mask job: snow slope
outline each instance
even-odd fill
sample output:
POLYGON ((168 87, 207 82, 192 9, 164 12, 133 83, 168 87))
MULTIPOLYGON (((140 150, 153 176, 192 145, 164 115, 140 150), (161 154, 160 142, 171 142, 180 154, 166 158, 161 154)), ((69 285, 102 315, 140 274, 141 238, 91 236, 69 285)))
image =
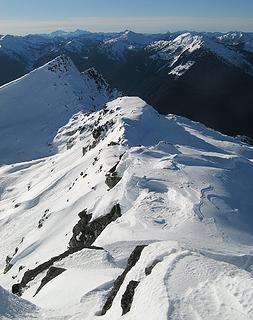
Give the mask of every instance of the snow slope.
POLYGON ((159 35, 151 34, 145 34, 137 33, 127 30, 123 32, 104 40, 99 47, 99 51, 105 53, 108 57, 110 59, 114 60, 119 61, 125 58, 128 53, 132 51, 137 51, 143 48, 143 46, 147 45, 158 38, 159 38, 159 35))
MULTIPOLYGON (((236 49, 236 47, 230 46, 232 41, 235 46, 234 42, 237 35, 229 34, 221 36, 217 38, 212 35, 191 33, 187 32, 179 35, 175 38, 171 40, 161 40, 155 41, 144 48, 152 53, 151 58, 154 59, 164 60, 166 62, 165 66, 171 69, 169 73, 179 76, 183 75, 194 63, 188 59, 197 58, 191 56, 192 53, 199 54, 204 50, 213 54, 219 59, 226 63, 237 67, 252 75, 253 73, 253 67, 243 54, 236 49), (186 63, 182 60, 186 58, 186 63), (191 63, 190 67, 187 63, 191 63)), ((250 47, 250 41, 244 41, 245 47, 250 47)))
MULTIPOLYGON (((223 135, 200 124, 175 115, 161 116, 141 99, 134 97, 123 97, 110 102, 101 110, 87 113, 79 112, 71 117, 68 123, 59 129, 53 141, 59 152, 49 157, 0 167, 0 238, 0 250, 4 257, 8 255, 5 273, 0 274, 0 284, 9 291, 13 284, 20 283, 26 271, 31 270, 52 258, 66 252, 74 231, 84 209, 91 215, 90 225, 108 214, 118 204, 122 214, 101 231, 96 230, 93 245, 104 249, 84 248, 52 263, 54 267, 66 270, 50 281, 36 294, 42 280, 48 271, 48 267, 35 276, 22 290, 22 297, 40 307, 38 319, 107 319, 118 320, 121 316, 128 285, 133 281, 136 286, 133 295, 131 308, 121 319, 208 319, 253 319, 253 281, 251 274, 253 263, 252 193, 253 159, 253 148, 234 138, 223 135), (101 311, 109 296, 116 279, 130 264, 127 260, 136 245, 146 245, 132 268, 127 270, 109 309, 105 314, 101 316, 101 311), (116 186, 108 186, 108 177, 118 177, 116 186)), ((81 243, 83 235, 81 231, 74 235, 77 242, 81 243)), ((1 267, 5 269, 5 260, 1 259, 1 267)))
POLYGON ((1 320, 10 319, 27 319, 30 317, 35 317, 38 312, 38 308, 34 305, 33 304, 10 293, 4 289, 0 286, 0 318, 1 320))
POLYGON ((109 100, 116 97, 116 91, 112 91, 102 77, 100 77, 95 70, 90 70, 82 74, 78 71, 71 60, 66 56, 59 56, 59 57, 19 79, 0 87, 0 129, 2 138, 0 144, 0 163, 6 163, 24 161, 43 157, 53 153, 51 143, 59 128, 65 124, 73 114, 81 110, 89 110, 102 107, 109 100))

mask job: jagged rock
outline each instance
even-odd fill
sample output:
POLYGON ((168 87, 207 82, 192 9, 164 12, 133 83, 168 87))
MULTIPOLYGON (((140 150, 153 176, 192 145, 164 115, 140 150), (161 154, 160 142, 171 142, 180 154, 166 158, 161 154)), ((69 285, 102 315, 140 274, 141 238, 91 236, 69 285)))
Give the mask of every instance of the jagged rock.
POLYGON ((117 177, 117 172, 112 173, 114 174, 110 174, 110 173, 106 175, 106 179, 105 181, 106 185, 110 188, 108 189, 111 189, 119 183, 122 178, 118 176, 117 177))
POLYGON ((111 308, 113 301, 117 294, 128 272, 132 269, 139 259, 142 251, 145 247, 145 245, 140 245, 136 247, 129 257, 126 268, 120 276, 115 280, 114 285, 102 309, 101 314, 102 315, 106 314, 107 311, 111 308))
POLYGON ((108 145, 108 147, 111 146, 119 145, 119 143, 117 142, 111 141, 108 145))
POLYGON ((110 189, 112 189, 122 178, 118 176, 117 171, 116 172, 117 167, 120 162, 121 158, 123 157, 124 153, 120 155, 119 160, 108 172, 106 175, 106 179, 105 182, 110 189))
POLYGON ((48 271, 47 272, 46 276, 41 280, 41 283, 36 292, 34 295, 35 296, 42 288, 43 287, 50 281, 65 271, 66 271, 66 269, 57 267, 50 267, 48 271))
MULTIPOLYGON (((11 262, 12 259, 18 251, 18 247, 16 247, 12 256, 7 255, 6 260, 6 265, 4 270, 4 274, 5 274, 13 267, 13 263, 12 265, 11 262)), ((20 243, 24 240, 22 239, 20 243)))
POLYGON ((135 290, 139 283, 139 281, 137 281, 131 280, 128 284, 126 289, 123 295, 122 296, 121 303, 122 311, 122 315, 123 315, 130 311, 134 295, 135 290))
POLYGON ((108 84, 102 76, 95 68, 90 68, 84 72, 87 75, 92 79, 94 79, 98 87, 98 89, 106 88, 107 90, 111 91, 111 89, 108 84))
POLYGON ((17 295, 20 296, 21 296, 22 292, 21 294, 21 284, 17 283, 18 284, 14 284, 12 287, 12 293, 17 295))
POLYGON ((12 288, 12 292, 16 294, 21 296, 22 294, 22 289, 26 287, 26 285, 36 277, 42 272, 50 268, 55 262, 59 261, 80 250, 85 248, 89 249, 102 250, 104 249, 99 247, 93 246, 88 246, 86 247, 84 246, 80 248, 70 248, 57 256, 53 257, 47 261, 41 264, 35 268, 31 270, 27 270, 24 274, 22 279, 20 283, 14 284, 12 288))
POLYGON ((82 211, 80 218, 81 218, 77 224, 73 229, 73 235, 69 243, 69 248, 81 248, 86 246, 90 246, 102 232, 106 227, 109 224, 114 221, 121 216, 121 212, 120 205, 116 204, 107 215, 98 218, 90 222, 91 215, 87 215, 86 210, 82 211))
POLYGON ((145 268, 145 274, 146 276, 151 274, 151 273, 153 269, 157 264, 161 262, 161 261, 157 259, 155 260, 154 261, 150 266, 145 268))
POLYGON ((4 270, 4 274, 5 274, 13 267, 13 263, 12 265, 9 261, 8 264, 7 262, 4 270))
POLYGON ((100 127, 95 128, 92 133, 92 134, 94 138, 94 139, 98 139, 101 134, 103 130, 103 127, 99 126, 100 127))

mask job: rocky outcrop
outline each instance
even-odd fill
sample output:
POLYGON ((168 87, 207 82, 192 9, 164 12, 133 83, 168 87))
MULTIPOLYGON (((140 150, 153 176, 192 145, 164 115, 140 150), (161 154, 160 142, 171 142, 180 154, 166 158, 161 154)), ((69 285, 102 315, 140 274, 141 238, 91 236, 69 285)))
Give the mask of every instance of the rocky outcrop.
POLYGON ((108 174, 107 173, 105 182, 106 184, 109 188, 110 189, 111 189, 119 183, 122 178, 117 175, 117 172, 114 173, 110 174, 108 174))
POLYGON ((109 224, 114 221, 121 216, 121 212, 120 205, 116 203, 112 208, 110 212, 106 215, 98 218, 92 221, 91 221, 91 215, 87 214, 86 210, 82 211, 79 215, 80 219, 73 229, 73 235, 69 243, 69 247, 73 249, 80 249, 89 246, 93 243, 106 227, 109 224))
POLYGON ((107 186, 111 189, 116 185, 117 185, 122 178, 122 177, 119 176, 116 170, 119 163, 123 155, 123 154, 119 157, 119 161, 108 171, 106 175, 106 179, 105 182, 107 186))
MULTIPOLYGON (((53 257, 47 261, 39 265, 35 268, 30 270, 27 270, 24 274, 22 279, 20 283, 14 284, 12 287, 12 293, 21 296, 22 294, 23 289, 27 286, 28 283, 34 279, 41 273, 45 271, 51 267, 55 262, 59 261, 80 250, 86 247, 81 247, 83 248, 71 248, 69 249, 57 256, 53 257)), ((90 246, 85 248, 89 249, 102 250, 104 249, 98 247, 92 246, 90 246)))
POLYGON ((150 275, 153 269, 157 264, 161 262, 162 261, 157 259, 155 260, 154 261, 150 266, 145 268, 145 274, 146 276, 150 275))
POLYGON ((126 290, 122 296, 121 303, 122 311, 122 315, 123 315, 130 311, 134 295, 135 290, 139 283, 139 281, 137 281, 131 280, 128 284, 126 290))
POLYGON ((145 245, 140 245, 136 247, 129 257, 126 268, 120 276, 115 280, 114 285, 102 309, 101 314, 102 315, 106 314, 107 311, 111 308, 113 301, 115 298, 121 286, 122 285, 127 274, 135 265, 139 259, 142 251, 145 247, 145 245))
POLYGON ((47 279, 53 274, 50 270, 54 263, 63 259, 71 254, 83 249, 86 248, 90 249, 103 250, 103 248, 92 246, 92 244, 101 233, 105 229, 107 225, 114 221, 121 216, 121 212, 120 205, 116 203, 112 208, 110 212, 106 215, 91 221, 92 215, 87 213, 86 209, 82 211, 78 214, 80 219, 78 223, 74 226, 73 231, 73 235, 69 243, 69 249, 57 256, 53 257, 49 260, 41 264, 35 268, 31 270, 27 270, 24 275, 20 283, 12 285, 12 293, 22 296, 22 289, 26 287, 28 283, 36 277, 42 272, 48 269, 49 275, 47 274, 47 279))
MULTIPOLYGON (((6 260, 6 265, 4 270, 4 274, 6 274, 13 266, 13 264, 11 262, 13 258, 16 254, 18 251, 18 247, 16 247, 14 253, 11 255, 9 255, 7 256, 5 262, 6 260)), ((22 239, 20 243, 24 240, 22 239)))
POLYGON ((47 272, 46 276, 41 280, 41 283, 36 292, 34 295, 34 296, 37 295, 40 290, 50 281, 65 271, 66 271, 66 269, 57 267, 50 267, 48 271, 47 272))

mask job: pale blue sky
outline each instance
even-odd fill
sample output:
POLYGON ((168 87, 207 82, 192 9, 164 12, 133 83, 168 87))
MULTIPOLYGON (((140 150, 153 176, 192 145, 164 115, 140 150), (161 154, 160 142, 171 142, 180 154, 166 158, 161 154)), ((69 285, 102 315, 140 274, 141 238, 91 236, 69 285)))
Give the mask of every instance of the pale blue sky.
POLYGON ((77 28, 87 29, 93 31, 111 31, 122 30, 127 28, 135 31, 148 32, 161 32, 187 29, 190 30, 204 30, 217 31, 238 30, 253 31, 253 0, 151 0, 74 0, 70 1, 58 0, 0 0, 0 34, 7 33, 12 33, 19 34, 51 31, 59 28, 69 30, 77 28))

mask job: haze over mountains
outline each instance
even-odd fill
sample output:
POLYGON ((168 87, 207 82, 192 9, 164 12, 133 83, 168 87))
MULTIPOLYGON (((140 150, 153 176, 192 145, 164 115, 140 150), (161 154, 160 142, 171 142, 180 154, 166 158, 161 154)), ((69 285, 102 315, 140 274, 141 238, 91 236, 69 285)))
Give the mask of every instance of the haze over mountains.
POLYGON ((30 35, 22 37, 7 35, 0 37, 0 83, 4 84, 51 60, 62 53, 71 57, 80 72, 94 66, 107 80, 112 87, 116 87, 125 94, 139 96, 153 105, 160 112, 165 114, 174 113, 205 123, 211 127, 231 135, 241 134, 253 137, 253 131, 251 123, 253 116, 252 108, 253 100, 252 88, 253 84, 253 33, 233 32, 225 33, 212 33, 180 32, 161 34, 139 34, 128 30, 117 33, 92 33, 87 31, 77 30, 73 32, 56 31, 50 34, 38 35, 30 35))

